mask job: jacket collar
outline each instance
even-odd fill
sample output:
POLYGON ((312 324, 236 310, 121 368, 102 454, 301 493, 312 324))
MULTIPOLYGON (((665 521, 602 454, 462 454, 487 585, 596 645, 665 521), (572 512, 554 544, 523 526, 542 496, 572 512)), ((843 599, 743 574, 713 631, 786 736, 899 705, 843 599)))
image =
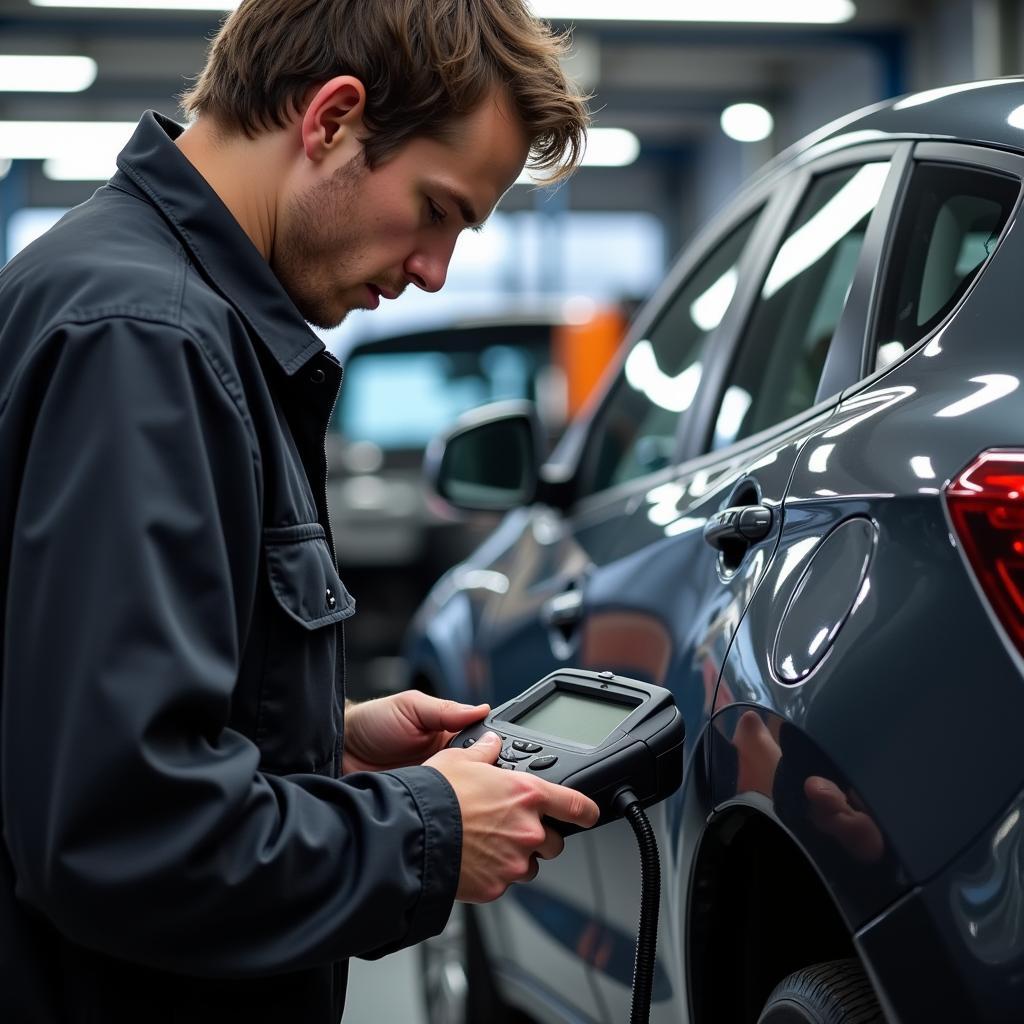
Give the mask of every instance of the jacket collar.
POLYGON ((325 345, 306 323, 271 268, 209 184, 173 142, 185 129, 154 111, 147 111, 117 161, 119 170, 110 183, 150 201, 166 219, 211 284, 239 311, 288 375, 295 372, 314 355, 324 350, 325 345))

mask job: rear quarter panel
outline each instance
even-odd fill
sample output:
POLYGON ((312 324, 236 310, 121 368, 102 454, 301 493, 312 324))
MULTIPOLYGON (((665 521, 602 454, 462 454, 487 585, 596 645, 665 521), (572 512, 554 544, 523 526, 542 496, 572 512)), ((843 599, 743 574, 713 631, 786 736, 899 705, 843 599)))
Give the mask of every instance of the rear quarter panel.
MULTIPOLYGON (((1020 316, 1015 303, 1024 250, 1020 225, 1016 225, 950 322, 883 376, 846 396, 834 419, 818 430, 801 451, 784 505, 782 540, 738 631, 716 693, 716 709, 739 703, 770 708, 831 765, 881 829, 891 870, 871 886, 838 844, 821 846, 818 866, 831 885, 852 927, 864 922, 902 890, 933 876, 990 823, 1017 794, 1024 776, 1019 750, 1024 711, 1024 682, 1020 661, 979 594, 948 522, 942 496, 943 486, 985 448, 1024 445, 1020 316), (808 677, 795 685, 782 682, 772 668, 772 650, 781 617, 811 555, 837 525, 855 515, 867 518, 877 528, 877 544, 863 594, 822 661, 808 677)), ((730 798, 727 787, 715 793, 716 801, 730 798)))

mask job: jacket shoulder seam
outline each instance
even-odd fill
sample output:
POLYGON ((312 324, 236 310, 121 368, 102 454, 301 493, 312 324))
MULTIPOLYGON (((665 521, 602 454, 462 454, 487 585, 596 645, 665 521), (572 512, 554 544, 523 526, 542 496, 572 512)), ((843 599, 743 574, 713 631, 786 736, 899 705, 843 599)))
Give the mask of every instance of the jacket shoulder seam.
MULTIPOLYGON (((82 326, 108 320, 129 320, 167 327, 179 331, 194 344, 210 368, 244 424, 250 440, 250 454, 257 472, 260 466, 259 450, 255 428, 245 404, 241 385, 203 339, 199 337, 187 326, 179 320, 175 321, 168 317, 131 307, 108 307, 65 316, 47 326, 26 354, 27 359, 45 343, 46 339, 65 326, 82 326)), ((15 374, 6 393, 0 397, 0 415, 4 411, 21 375, 15 374)), ((184 273, 182 279, 182 298, 184 293, 184 273)))

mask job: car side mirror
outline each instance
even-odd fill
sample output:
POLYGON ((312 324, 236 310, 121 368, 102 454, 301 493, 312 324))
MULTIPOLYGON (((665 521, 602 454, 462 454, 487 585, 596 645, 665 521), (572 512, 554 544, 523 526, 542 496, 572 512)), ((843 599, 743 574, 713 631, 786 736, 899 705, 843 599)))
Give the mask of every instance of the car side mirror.
POLYGON ((495 403, 465 414, 448 434, 434 440, 426 450, 425 473, 428 482, 439 496, 456 508, 472 511, 503 512, 533 501, 538 491, 538 469, 541 459, 541 428, 533 405, 528 402, 517 401, 495 403))

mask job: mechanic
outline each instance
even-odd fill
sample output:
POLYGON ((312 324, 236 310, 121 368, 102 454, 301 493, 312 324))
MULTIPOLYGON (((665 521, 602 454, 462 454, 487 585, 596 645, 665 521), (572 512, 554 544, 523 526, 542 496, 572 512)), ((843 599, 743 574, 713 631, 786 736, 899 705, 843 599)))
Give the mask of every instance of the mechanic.
POLYGON ((342 370, 307 324, 327 327, 408 287, 439 291, 459 233, 482 222, 527 162, 563 175, 579 161, 588 114, 558 64, 564 45, 517 0, 244 0, 215 37, 205 69, 183 101, 193 120, 187 130, 151 112, 143 117, 110 182, 11 262, 0 276, 0 596, 3 614, 0 737, 0 1019, 11 1024, 213 1022, 335 1024, 342 1013, 348 957, 379 957, 441 931, 456 900, 491 901, 563 848, 544 815, 589 827, 598 808, 580 793, 495 767, 495 738, 468 749, 443 749, 452 735, 488 712, 410 693, 349 708, 344 731, 342 622, 354 609, 335 566, 325 498, 324 437, 342 370))

